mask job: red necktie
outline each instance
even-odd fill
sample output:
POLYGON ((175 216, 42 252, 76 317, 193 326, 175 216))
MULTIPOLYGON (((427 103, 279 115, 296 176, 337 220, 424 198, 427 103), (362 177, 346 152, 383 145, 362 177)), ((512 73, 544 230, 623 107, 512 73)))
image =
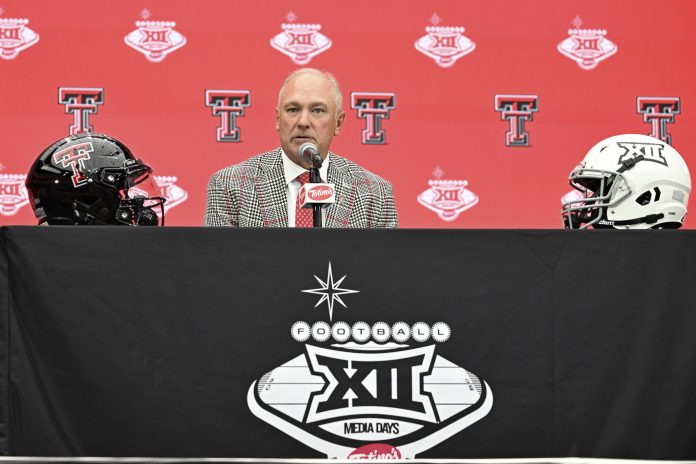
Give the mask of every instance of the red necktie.
MULTIPOLYGON (((313 208, 301 208, 301 203, 298 194, 298 198, 296 199, 295 218, 295 227, 307 227, 305 228, 313 227, 313 208)), ((309 182, 309 172, 306 171, 296 178, 299 180, 301 186, 309 182)))

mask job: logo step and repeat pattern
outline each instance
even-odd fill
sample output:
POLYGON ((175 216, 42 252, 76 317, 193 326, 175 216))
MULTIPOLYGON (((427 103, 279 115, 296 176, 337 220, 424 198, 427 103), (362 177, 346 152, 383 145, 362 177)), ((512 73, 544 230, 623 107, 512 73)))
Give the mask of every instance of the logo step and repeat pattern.
MULTIPOLYGON (((58 87, 58 103, 64 106, 66 114, 72 115, 72 121, 68 127, 68 135, 95 131, 94 126, 90 122, 89 116, 98 114, 98 108, 104 104, 104 88, 75 87, 58 87)), ((26 174, 0 174, 0 214, 4 216, 15 216, 21 208, 29 204, 28 192, 25 186, 26 174)), ((176 184, 178 180, 177 176, 161 175, 154 175, 154 179, 160 191, 159 195, 166 199, 164 207, 166 212, 186 201, 189 193, 176 184)), ((85 181, 77 171, 75 163, 84 163, 84 159, 89 159, 91 149, 77 150, 75 146, 69 147, 70 153, 63 153, 64 157, 60 160, 61 152, 54 154, 57 162, 64 162, 65 167, 72 165, 76 173, 72 180, 75 187, 83 185, 85 181)))
POLYGON ((568 30, 569 37, 558 44, 558 51, 569 58, 577 62, 578 66, 585 70, 591 70, 597 67, 599 63, 616 53, 618 49, 617 45, 606 37, 608 31, 596 29, 581 29, 582 21, 578 16, 573 22, 575 28, 568 30))
POLYGON ((444 68, 453 66, 457 60, 474 51, 476 47, 475 43, 463 34, 466 28, 462 27, 457 27, 439 26, 441 19, 435 12, 431 18, 431 26, 425 28, 426 34, 415 42, 415 48, 425 55, 431 58, 440 66, 444 68))
POLYGON ((38 43, 39 39, 39 35, 27 26, 29 20, 25 18, 0 18, 0 58, 7 60, 12 60, 16 58, 21 51, 38 43))
POLYGON ((428 181, 429 188, 418 195, 418 202, 425 207, 437 214, 441 220, 450 222, 456 220, 461 213, 476 205, 479 200, 478 196, 473 192, 465 187, 469 186, 467 180, 457 180, 441 179, 444 173, 438 165, 433 172, 434 179, 428 181))
POLYGON ((294 63, 301 66, 307 65, 315 56, 331 48, 332 42, 328 37, 320 32, 323 27, 319 24, 304 24, 294 23, 297 17, 292 11, 287 14, 286 18, 288 22, 281 25, 282 32, 279 33, 271 39, 270 43, 272 47, 291 58, 294 63))
POLYGON ((447 342, 454 335, 446 322, 408 324, 402 321, 360 321, 352 324, 342 321, 333 322, 337 302, 343 308, 349 308, 343 298, 360 291, 341 287, 347 276, 335 280, 330 262, 326 279, 314 276, 320 287, 302 291, 320 297, 315 307, 326 302, 329 322, 321 321, 311 324, 299 320, 291 326, 289 335, 298 343, 297 354, 281 365, 262 375, 250 385, 247 396, 248 407, 255 416, 330 458, 347 459, 392 459, 413 458, 462 431, 487 415, 493 406, 493 392, 486 382, 459 365, 460 361, 447 359, 437 354, 439 345, 447 342))
MULTIPOLYGON (((290 70, 306 65, 334 72, 343 86, 348 125, 334 144, 343 144, 335 150, 393 182, 402 227, 515 227, 527 215, 519 210, 501 215, 495 208, 508 188, 490 188, 492 184, 511 187, 542 202, 536 227, 559 227, 557 198, 563 194, 568 173, 594 143, 620 130, 609 122, 589 129, 581 123, 589 110, 573 102, 594 99, 603 108, 620 109, 623 118, 614 125, 624 132, 645 133, 675 146, 692 166, 696 147, 670 129, 680 118, 690 121, 681 108, 689 86, 684 81, 695 64, 685 63, 678 73, 638 73, 626 59, 639 52, 646 62, 664 61, 664 53, 655 57, 632 32, 658 7, 645 0, 630 11, 614 12, 585 8, 592 24, 588 27, 573 6, 563 6, 571 27, 545 22, 529 8, 515 12, 484 5, 464 8, 455 1, 441 5, 446 15, 394 10, 392 5, 375 5, 370 2, 313 9, 311 3, 298 10, 278 10, 278 5, 243 6, 214 1, 192 12, 175 5, 163 5, 156 15, 144 5, 128 1, 134 15, 126 22, 118 18, 119 42, 95 44, 94 63, 107 60, 125 70, 135 51, 144 58, 138 73, 162 75, 163 89, 169 81, 177 84, 170 98, 186 93, 204 95, 205 110, 188 117, 191 128, 212 117, 208 135, 182 138, 177 152, 167 151, 167 161, 182 166, 175 175, 158 176, 168 194, 167 210, 186 201, 189 194, 176 184, 180 181, 202 196, 209 176, 223 166, 237 163, 278 143, 275 139, 264 141, 263 149, 243 149, 251 143, 248 112, 255 117, 274 108, 257 108, 251 101, 267 101, 290 70), (244 24, 224 22, 255 31, 232 49, 212 37, 220 26, 211 23, 205 32, 193 26, 192 16, 243 19, 244 24), (411 172, 427 157, 419 143, 425 136, 432 141, 438 162, 450 172, 446 178, 436 169, 431 178, 414 178, 411 172), (514 169, 501 169, 500 163, 515 163, 521 154, 529 165, 538 165, 552 182, 520 184, 514 169), (628 101, 601 82, 601 73, 611 73, 614 82, 630 82, 645 90, 628 101), (560 123, 549 114, 561 105, 576 141, 570 145, 551 129, 560 123), (548 70, 521 84, 524 69, 500 67, 498 63, 519 61, 524 56, 529 69, 548 70), (506 31, 507 47, 492 38, 482 19, 494 17, 506 31), (208 50, 217 59, 215 66, 198 66, 201 50, 208 50), (188 153, 219 153, 225 143, 227 155, 199 156, 195 167, 188 161, 188 153), (478 150, 442 150, 438 147, 466 146, 475 140, 478 150), (558 88, 573 89, 566 101, 558 101, 558 88), (372 19, 359 14, 367 5, 378 10, 372 19), (358 36, 353 29, 355 21, 365 24, 358 36), (565 169, 547 161, 562 157, 565 169), (464 167, 474 163, 485 168, 473 172, 464 167), (389 29, 376 18, 390 16, 389 29), (538 49, 541 38, 546 48, 538 49)), ((72 118, 68 134, 96 130, 93 120, 104 106, 105 87, 62 87, 36 57, 58 52, 51 40, 40 39, 42 28, 55 27, 67 38, 75 25, 34 9, 18 9, 9 15, 0 7, 0 55, 3 75, 18 78, 27 60, 39 71, 41 85, 59 87, 58 102, 72 118)), ((13 216, 28 203, 20 180, 30 162, 13 154, 22 152, 5 132, 6 147, 0 160, 0 216, 13 216)), ((687 54, 692 34, 681 19, 696 11, 696 6, 685 4, 665 14, 674 20, 664 31, 664 43, 674 39, 674 54, 687 54)), ((168 224, 197 225, 201 223, 203 202, 181 208, 168 224)), ((15 90, 3 98, 3 109, 9 119, 25 102, 15 90)), ((99 82, 93 66, 84 66, 83 81, 99 82)), ((158 153, 155 146, 133 148, 138 152, 158 153)), ((87 0, 68 0, 78 10, 87 0)), ((112 135, 129 139, 128 133, 112 135)))
POLYGON ((135 22, 136 29, 125 36, 124 40, 126 44, 144 55, 147 60, 151 62, 156 63, 163 61, 167 55, 182 47, 186 44, 187 38, 173 28, 177 25, 175 21, 151 21, 147 19, 152 15, 146 8, 140 13, 143 20, 135 22))

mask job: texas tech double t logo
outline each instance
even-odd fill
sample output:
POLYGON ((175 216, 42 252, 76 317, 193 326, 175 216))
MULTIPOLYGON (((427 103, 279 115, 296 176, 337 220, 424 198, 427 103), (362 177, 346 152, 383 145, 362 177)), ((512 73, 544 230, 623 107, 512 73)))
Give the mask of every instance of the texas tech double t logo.
POLYGON ((381 119, 389 119, 390 113, 395 107, 395 93, 391 92, 351 92, 351 108, 357 110, 357 116, 366 120, 366 126, 362 133, 362 144, 386 144, 386 135, 381 125, 381 119))
POLYGON ((73 122, 69 128, 69 134, 72 135, 85 132, 90 132, 94 129, 89 123, 89 115, 97 113, 98 106, 104 103, 104 88, 84 88, 60 87, 58 93, 58 103, 64 105, 66 114, 73 113, 73 122))
POLYGON ((525 130, 525 122, 533 120, 533 113, 538 111, 538 95, 495 95, 495 111, 501 112, 501 119, 509 121, 509 129, 506 134, 506 146, 529 146, 529 135, 525 130))
POLYGON ((220 125, 217 129, 217 142, 239 142, 241 139, 241 131, 236 125, 236 118, 244 116, 244 109, 250 106, 250 91, 246 90, 206 90, 206 106, 212 107, 212 115, 220 117, 220 125))
POLYGON ((671 145, 671 135, 667 131, 667 124, 675 122, 675 115, 680 114, 681 106, 679 97, 637 97, 637 112, 643 114, 643 121, 651 124, 652 129, 649 135, 659 139, 671 145))
POLYGON ((88 180, 83 173, 85 169, 85 161, 89 160, 94 149, 91 142, 85 142, 71 145, 54 153, 53 158, 53 163, 60 165, 64 168, 70 168, 74 174, 71 178, 74 187, 78 187, 85 184, 88 180))

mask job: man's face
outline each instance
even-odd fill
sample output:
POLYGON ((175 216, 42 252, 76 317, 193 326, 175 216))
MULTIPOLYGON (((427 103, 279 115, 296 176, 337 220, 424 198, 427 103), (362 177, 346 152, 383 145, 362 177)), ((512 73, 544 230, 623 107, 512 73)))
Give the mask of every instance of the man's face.
POLYGON ((311 167, 311 163, 298 158, 299 146, 306 142, 313 142, 317 147, 325 160, 333 137, 339 134, 345 116, 343 112, 336 114, 336 92, 330 81, 320 74, 308 73, 296 76, 281 90, 276 116, 276 129, 279 133, 281 146, 288 157, 297 164, 307 168, 311 167))

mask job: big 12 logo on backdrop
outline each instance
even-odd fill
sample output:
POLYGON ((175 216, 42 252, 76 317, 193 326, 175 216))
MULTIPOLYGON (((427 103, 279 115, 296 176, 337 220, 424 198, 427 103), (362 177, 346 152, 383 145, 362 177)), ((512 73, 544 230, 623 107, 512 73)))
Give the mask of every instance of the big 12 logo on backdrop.
POLYGON ((29 203, 28 193, 25 184, 26 175, 22 174, 0 174, 0 215, 5 216, 13 216, 17 214, 22 207, 29 203))
MULTIPOLYGON (((402 321, 369 323, 362 321, 352 324, 342 321, 333 322, 318 321, 311 325, 304 321, 296 321, 290 329, 290 335, 299 345, 297 355, 262 375, 250 385, 247 395, 247 405, 255 416, 328 457, 342 459, 413 458, 453 436, 486 416, 493 406, 493 394, 488 384, 469 371, 437 354, 439 345, 448 341, 452 335, 449 325, 444 322, 408 324, 402 321)), ((347 276, 335 280, 330 262, 326 280, 314 276, 320 287, 302 291, 321 297, 315 307, 326 301, 332 321, 334 302, 348 308, 343 298, 358 291, 341 287, 347 276)))
POLYGON ((152 14, 147 8, 140 13, 142 20, 134 22, 137 28, 124 37, 125 44, 131 47, 144 55, 147 60, 154 63, 162 62, 168 54, 186 45, 187 38, 173 28, 177 25, 175 21, 155 21, 149 20, 152 14))
POLYGON ((573 21, 574 29, 568 30, 569 37, 558 44, 557 48, 560 53, 577 62, 578 66, 582 69, 587 71, 595 69, 600 62, 610 57, 618 51, 618 46, 610 40, 606 38, 607 31, 602 29, 582 29, 582 20, 577 16, 573 21))
POLYGON ((433 172, 434 179, 432 179, 428 182, 429 188, 418 195, 417 199, 420 204, 430 210, 436 213, 439 218, 444 221, 449 222, 456 220, 460 214, 478 204, 480 198, 476 194, 467 188, 469 181, 461 179, 457 180, 442 179, 444 173, 438 165, 433 172))
POLYGON ((474 42, 464 35, 465 27, 458 27, 440 26, 441 18, 435 13, 430 17, 431 25, 425 28, 426 34, 417 40, 414 45, 416 50, 433 59, 438 66, 445 68, 453 66, 457 60, 474 51, 476 47, 474 42))
MULTIPOLYGON (((39 35, 27 26, 29 20, 25 18, 0 18, 0 58, 7 60, 16 59, 19 53, 23 50, 38 43, 39 39, 39 35)), ((2 9, 0 9, 0 16, 2 13, 2 9)))
POLYGON ((295 23, 297 16, 292 10, 285 16, 288 22, 281 25, 282 32, 273 37, 270 41, 270 45, 277 50, 289 57, 296 65, 305 65, 311 61, 313 57, 331 48, 332 42, 329 38, 320 32, 323 27, 319 24, 305 24, 295 23))

